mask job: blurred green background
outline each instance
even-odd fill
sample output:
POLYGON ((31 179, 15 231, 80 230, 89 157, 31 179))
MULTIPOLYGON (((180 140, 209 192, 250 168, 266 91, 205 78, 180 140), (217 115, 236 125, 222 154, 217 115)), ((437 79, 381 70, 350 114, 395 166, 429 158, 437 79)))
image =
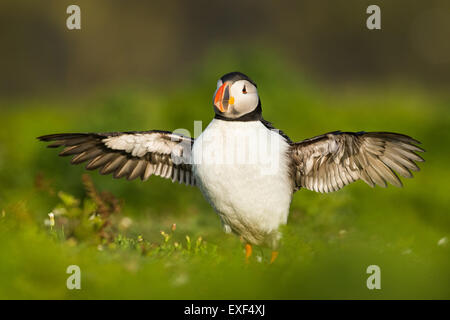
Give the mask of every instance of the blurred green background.
POLYGON ((151 1, 3 1, 0 5, 0 33, 3 45, 0 54, 0 259, 0 298, 63 299, 89 298, 172 299, 318 299, 450 299, 449 143, 450 139, 450 4, 446 1, 380 1, 382 30, 370 31, 365 26, 369 1, 151 1), (115 180, 91 171, 86 177, 83 166, 74 166, 35 139, 39 135, 63 132, 95 132, 185 128, 193 133, 193 120, 202 121, 204 128, 213 116, 211 101, 218 77, 235 69, 247 74, 257 82, 265 118, 297 141, 333 130, 358 131, 391 131, 407 134, 423 142, 425 162, 413 179, 403 179, 404 188, 371 188, 359 181, 336 193, 324 195, 305 190, 295 193, 288 225, 283 230, 283 240, 278 261, 269 265, 270 251, 256 247, 253 260, 245 265, 242 245, 237 237, 223 234, 219 219, 196 188, 179 185, 153 176, 148 182, 115 180), (82 30, 68 31, 65 24, 67 6, 74 3, 81 7, 82 30), (81 290, 66 289, 66 267, 74 264, 81 267, 81 290), (381 290, 366 289, 366 267, 375 264, 381 267, 381 290), (55 213, 55 225, 50 227, 49 212, 55 213))

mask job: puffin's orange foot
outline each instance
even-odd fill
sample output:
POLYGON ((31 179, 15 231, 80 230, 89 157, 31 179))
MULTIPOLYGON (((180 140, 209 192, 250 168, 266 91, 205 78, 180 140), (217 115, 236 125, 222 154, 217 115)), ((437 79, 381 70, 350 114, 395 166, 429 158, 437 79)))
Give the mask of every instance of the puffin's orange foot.
POLYGON ((247 264, 249 261, 249 259, 252 254, 252 246, 250 244, 246 244, 245 247, 246 252, 245 256, 245 260, 247 264))
POLYGON ((279 252, 277 251, 272 251, 270 263, 271 264, 275 261, 278 256, 279 252))

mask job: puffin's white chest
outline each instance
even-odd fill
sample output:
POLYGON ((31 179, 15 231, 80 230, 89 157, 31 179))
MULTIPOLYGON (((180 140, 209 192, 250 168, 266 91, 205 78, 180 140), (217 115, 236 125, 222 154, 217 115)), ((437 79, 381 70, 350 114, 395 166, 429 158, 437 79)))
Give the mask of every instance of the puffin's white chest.
POLYGON ((194 172, 198 186, 206 198, 218 213, 222 220, 226 231, 233 231, 243 236, 247 241, 257 244, 273 240, 268 238, 276 236, 279 225, 286 224, 293 190, 292 183, 289 177, 289 160, 287 156, 288 143, 279 134, 268 129, 260 121, 248 122, 239 122, 218 120, 214 119, 200 136, 196 140, 193 147, 194 172))

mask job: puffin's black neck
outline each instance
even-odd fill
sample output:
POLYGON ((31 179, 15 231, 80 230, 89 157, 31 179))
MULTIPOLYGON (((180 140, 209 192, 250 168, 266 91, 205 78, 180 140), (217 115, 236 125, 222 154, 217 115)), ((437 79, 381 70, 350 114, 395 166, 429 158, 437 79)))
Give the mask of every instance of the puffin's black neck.
POLYGON ((257 106, 254 110, 249 113, 245 114, 240 117, 236 118, 228 118, 216 113, 214 117, 216 119, 218 119, 226 121, 244 121, 242 122, 251 121, 261 121, 262 119, 262 112, 261 101, 259 101, 257 106))

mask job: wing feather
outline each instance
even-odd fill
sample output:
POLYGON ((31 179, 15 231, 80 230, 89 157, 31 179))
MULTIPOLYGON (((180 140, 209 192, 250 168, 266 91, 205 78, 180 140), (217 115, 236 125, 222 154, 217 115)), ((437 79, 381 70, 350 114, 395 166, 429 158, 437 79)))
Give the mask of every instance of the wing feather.
POLYGON ((372 187, 376 185, 386 188, 388 183, 398 187, 403 186, 395 172, 404 177, 408 178, 412 177, 411 171, 420 171, 416 163, 425 160, 415 152, 425 152, 422 148, 417 146, 420 142, 406 135, 387 132, 345 132, 335 131, 296 143, 291 144, 290 154, 292 159, 292 176, 295 181, 295 189, 304 188, 318 192, 329 192, 336 191, 353 182, 360 179, 372 187))
POLYGON ((165 131, 154 130, 138 132, 84 133, 55 134, 38 137, 40 141, 51 142, 48 147, 53 148, 64 147, 59 156, 73 156, 70 163, 77 164, 87 161, 86 170, 92 170, 99 169, 99 174, 113 174, 114 178, 125 178, 132 180, 140 177, 144 182, 152 175, 160 176, 164 178, 170 178, 173 182, 177 181, 195 186, 195 180, 192 173, 191 156, 191 150, 193 139, 165 131), (186 171, 186 178, 178 173, 186 171))

